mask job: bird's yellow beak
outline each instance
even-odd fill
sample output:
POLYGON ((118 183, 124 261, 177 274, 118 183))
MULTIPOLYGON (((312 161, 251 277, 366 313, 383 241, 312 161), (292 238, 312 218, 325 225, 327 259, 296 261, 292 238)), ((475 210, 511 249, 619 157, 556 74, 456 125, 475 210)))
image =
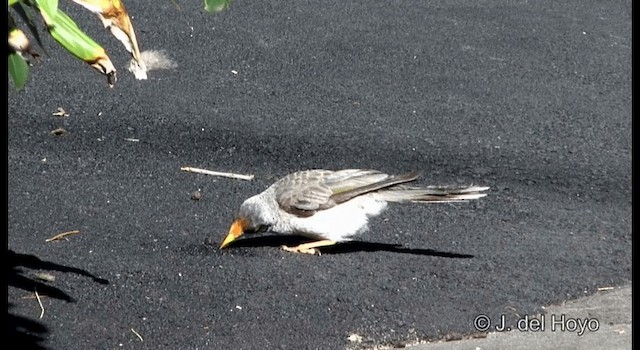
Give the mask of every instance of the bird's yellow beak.
POLYGON ((224 240, 219 247, 220 249, 224 248, 229 244, 242 235, 243 235, 244 231, 247 226, 247 221, 243 219, 236 219, 232 224, 228 234, 224 240))

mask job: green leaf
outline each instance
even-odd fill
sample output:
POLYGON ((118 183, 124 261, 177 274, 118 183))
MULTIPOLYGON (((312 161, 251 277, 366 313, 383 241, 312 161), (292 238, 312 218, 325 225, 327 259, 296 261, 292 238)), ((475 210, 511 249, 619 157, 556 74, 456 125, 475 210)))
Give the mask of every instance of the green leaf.
POLYGON ((62 46, 75 56, 87 62, 92 62, 98 59, 105 52, 104 49, 91 38, 85 34, 67 14, 58 9, 55 21, 48 23, 49 31, 53 38, 62 46))
POLYGON ((8 5, 11 6, 12 6, 20 1, 21 0, 8 0, 8 5))
POLYGON ((100 72, 107 76, 109 85, 112 87, 116 79, 115 75, 116 71, 105 50, 90 37, 86 35, 68 15, 58 8, 55 23, 47 22, 47 28, 52 37, 63 47, 76 57, 84 61, 100 72))
POLYGON ((35 1, 43 16, 46 16, 45 21, 50 22, 55 21, 58 10, 58 0, 35 0, 35 1))
POLYGON ((8 56, 8 69, 14 83, 15 88, 18 90, 22 89, 26 83, 28 75, 28 65, 22 56, 17 53, 13 53, 8 56))
POLYGON ((205 9, 207 12, 214 13, 220 12, 228 8, 233 0, 204 0, 205 9))

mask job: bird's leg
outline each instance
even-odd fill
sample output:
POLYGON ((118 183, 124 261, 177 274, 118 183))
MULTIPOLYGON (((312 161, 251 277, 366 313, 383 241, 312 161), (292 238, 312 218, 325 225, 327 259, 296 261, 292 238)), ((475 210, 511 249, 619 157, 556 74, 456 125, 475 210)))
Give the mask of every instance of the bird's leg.
POLYGON ((307 254, 320 255, 320 251, 315 248, 321 247, 328 246, 336 244, 336 242, 331 240, 321 240, 319 241, 311 242, 298 245, 294 247, 289 247, 284 245, 280 248, 286 251, 296 253, 302 253, 307 254))

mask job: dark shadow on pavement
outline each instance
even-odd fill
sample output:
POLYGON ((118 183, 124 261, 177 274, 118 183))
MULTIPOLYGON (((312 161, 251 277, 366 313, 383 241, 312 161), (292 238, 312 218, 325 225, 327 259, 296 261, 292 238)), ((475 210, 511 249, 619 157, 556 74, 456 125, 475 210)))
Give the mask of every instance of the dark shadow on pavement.
MULTIPOLYGON (((96 282, 102 284, 109 284, 108 280, 100 278, 84 270, 78 268, 70 267, 42 260, 33 255, 21 254, 8 250, 5 271, 7 279, 7 286, 17 288, 32 293, 36 292, 41 296, 46 296, 68 302, 75 302, 74 298, 62 290, 38 280, 25 274, 24 269, 56 271, 74 273, 91 278, 96 282)), ((9 311, 8 316, 8 344, 17 344, 20 349, 46 349, 41 344, 45 339, 48 330, 42 323, 17 315, 11 314, 9 311)))
MULTIPOLYGON (((396 253, 453 258, 473 258, 473 255, 450 252, 439 251, 431 249, 410 248, 404 247, 399 244, 391 244, 360 241, 350 241, 348 242, 342 242, 335 245, 320 248, 321 254, 343 254, 363 251, 368 252, 384 251, 396 253)), ((278 247, 283 245, 290 246, 294 246, 311 241, 307 238, 298 236, 262 236, 258 237, 252 237, 240 239, 231 243, 228 247, 259 247, 263 246, 278 247)))
MULTIPOLYGON (((9 249, 7 259, 9 271, 9 285, 19 288, 31 291, 33 291, 33 288, 22 288, 23 283, 30 283, 23 280, 26 278, 19 273, 21 267, 32 269, 55 271, 73 273, 88 277, 100 284, 109 284, 108 280, 96 276, 84 270, 78 268, 70 267, 50 262, 44 261, 33 255, 15 253, 9 249), (18 284, 13 286, 12 282, 18 284), (11 278, 15 276, 18 278, 13 279, 11 278), (11 273, 11 271, 15 271, 15 273, 11 273)), ((36 286, 49 287, 45 284, 32 280, 36 286)))
MULTIPOLYGON (((9 313, 7 316, 8 324, 9 325, 7 343, 14 345, 18 348, 23 349, 48 349, 41 344, 45 339, 45 337, 48 332, 47 328, 42 323, 23 317, 9 313)), ((11 309, 11 304, 9 304, 8 309, 11 309)))

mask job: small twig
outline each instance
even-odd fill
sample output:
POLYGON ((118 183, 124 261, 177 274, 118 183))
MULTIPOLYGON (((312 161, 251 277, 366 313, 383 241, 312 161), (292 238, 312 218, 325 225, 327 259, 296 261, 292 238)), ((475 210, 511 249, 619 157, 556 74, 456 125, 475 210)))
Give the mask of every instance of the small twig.
POLYGON ((41 313, 39 318, 42 319, 44 315, 45 311, 44 307, 42 303, 38 293, 36 289, 35 294, 35 295, 41 309, 41 313))
POLYGON ((139 338, 141 342, 143 341, 143 337, 136 331, 132 328, 131 327, 131 331, 139 338))
POLYGON ((209 175, 216 176, 226 177, 231 178, 245 180, 249 181, 253 179, 255 175, 247 175, 231 173, 212 171, 198 168, 188 167, 181 167, 181 171, 191 172, 209 175))
POLYGON ((597 290, 600 291, 612 290, 616 288, 615 287, 611 287, 612 286, 608 287, 598 287, 597 290))
POLYGON ((47 239, 46 238, 46 242, 49 242, 62 239, 66 237, 67 236, 75 234, 79 234, 81 232, 78 230, 73 230, 71 231, 64 232, 47 239))
POLYGON ((135 138, 124 138, 125 141, 135 142, 139 142, 139 139, 135 138))

